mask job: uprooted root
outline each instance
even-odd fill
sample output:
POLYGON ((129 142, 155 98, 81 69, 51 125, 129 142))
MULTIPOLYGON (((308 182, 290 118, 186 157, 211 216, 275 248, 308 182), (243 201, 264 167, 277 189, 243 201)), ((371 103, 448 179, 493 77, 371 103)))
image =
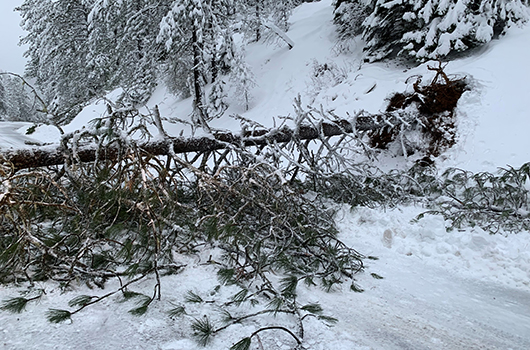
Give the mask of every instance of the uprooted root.
MULTIPOLYGON (((465 78, 459 78, 451 79, 444 71, 445 66, 440 61, 438 67, 428 66, 428 69, 437 72, 430 84, 422 86, 420 77, 413 85, 414 91, 409 93, 396 93, 389 98, 389 103, 386 109, 386 113, 378 117, 382 123, 391 114, 407 111, 415 114, 415 122, 407 127, 411 129, 418 129, 428 140, 427 154, 437 156, 444 150, 453 146, 456 140, 455 129, 454 111, 460 98, 467 88, 465 78)), ((381 149, 387 149, 390 144, 395 141, 403 130, 403 124, 398 125, 388 125, 380 129, 368 133, 370 146, 381 149)))

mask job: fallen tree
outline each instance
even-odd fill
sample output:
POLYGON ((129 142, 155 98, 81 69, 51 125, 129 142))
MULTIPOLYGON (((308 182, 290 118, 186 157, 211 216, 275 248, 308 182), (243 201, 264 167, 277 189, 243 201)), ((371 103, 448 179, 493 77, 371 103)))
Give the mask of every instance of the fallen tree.
POLYGON ((0 283, 28 283, 27 293, 4 301, 0 309, 21 312, 30 302, 39 300, 45 292, 33 289, 34 282, 55 281, 64 289, 84 283, 90 288, 104 288, 109 280, 114 280, 114 290, 102 295, 98 293, 77 296, 63 309, 50 309, 46 316, 52 323, 70 320, 89 306, 116 295, 136 303, 130 314, 141 315, 162 295, 162 275, 178 273, 188 265, 197 266, 197 260, 216 269, 219 280, 216 290, 226 284, 239 291, 227 300, 204 298, 190 291, 184 301, 213 303, 228 317, 220 327, 203 315, 197 316, 177 303, 169 313, 171 317, 189 317, 195 338, 202 344, 231 325, 253 318, 260 328, 231 348, 247 348, 252 338, 263 330, 282 330, 294 336, 297 343, 303 340, 304 322, 309 316, 332 323, 334 319, 326 315, 318 304, 302 305, 296 297, 300 285, 319 286, 329 291, 345 286, 356 292, 363 292, 355 277, 364 267, 365 256, 340 241, 335 221, 335 209, 329 205, 329 198, 355 205, 413 200, 429 191, 434 177, 423 172, 391 174, 385 177, 370 175, 365 163, 358 164, 357 157, 370 147, 405 144, 402 132, 424 130, 428 92, 415 87, 415 92, 391 100, 386 112, 376 115, 360 113, 348 120, 338 118, 333 113, 315 109, 303 109, 299 99, 295 102, 294 127, 267 129, 246 120, 241 133, 215 132, 200 138, 171 138, 164 130, 157 110, 151 116, 143 116, 136 110, 114 109, 85 129, 62 137, 61 146, 9 151, 0 155, 0 283), (260 315, 272 314, 282 319, 279 327, 260 321, 260 315), (237 306, 246 302, 258 311, 242 316, 237 306), (159 134, 156 139, 146 135, 148 123, 154 122, 159 134), (12 170, 38 168, 19 172, 12 170))
MULTIPOLYGON (((354 128, 361 131, 374 130, 378 126, 366 117, 362 117, 355 123, 345 120, 339 120, 335 122, 323 122, 317 126, 301 126, 295 130, 286 127, 278 129, 264 129, 241 133, 241 135, 225 132, 218 132, 208 136, 200 137, 177 137, 167 137, 163 139, 144 142, 137 146, 144 152, 154 156, 167 155, 172 152, 179 154, 193 152, 207 152, 234 147, 244 147, 266 145, 272 143, 282 143, 289 142, 295 137, 301 140, 312 140, 321 137, 330 137, 353 132, 354 128)), ((67 158, 66 153, 67 149, 63 146, 47 147, 8 151, 0 155, 0 160, 11 164, 16 169, 23 169, 57 165, 63 164, 67 158)), ((94 143, 76 148, 76 159, 82 162, 89 162, 98 160, 116 160, 121 149, 115 145, 100 147, 94 143)))
MULTIPOLYGON (((362 111, 350 120, 341 119, 331 113, 315 110, 308 112, 302 111, 301 102, 297 99, 298 109, 297 114, 316 112, 322 119, 317 123, 312 117, 309 124, 303 116, 297 123, 294 129, 285 127, 270 129, 261 128, 236 134, 228 132, 215 132, 205 137, 170 137, 162 129, 159 115, 153 117, 161 135, 160 139, 145 141, 135 144, 143 153, 155 156, 196 152, 207 152, 234 147, 264 146, 275 143, 287 143, 293 140, 312 140, 359 132, 367 134, 370 148, 388 148, 393 143, 397 142, 404 156, 415 152, 423 147, 427 155, 438 156, 443 149, 450 147, 454 144, 454 127, 453 112, 460 97, 467 88, 465 79, 450 79, 443 71, 441 62, 438 67, 427 67, 437 73, 429 85, 420 86, 421 79, 417 79, 412 93, 396 93, 389 98, 389 104, 385 112, 377 114, 369 114, 362 111), (425 136, 423 141, 427 146, 414 144, 403 137, 403 132, 409 130, 418 130, 425 136)), ((15 170, 65 164, 71 150, 64 141, 62 146, 50 146, 31 149, 6 151, 0 154, 0 162, 8 164, 15 170)), ((111 144, 104 146, 100 143, 75 145, 75 160, 79 162, 90 162, 98 160, 116 160, 123 145, 111 144)), ((109 110, 109 118, 115 113, 109 110)))

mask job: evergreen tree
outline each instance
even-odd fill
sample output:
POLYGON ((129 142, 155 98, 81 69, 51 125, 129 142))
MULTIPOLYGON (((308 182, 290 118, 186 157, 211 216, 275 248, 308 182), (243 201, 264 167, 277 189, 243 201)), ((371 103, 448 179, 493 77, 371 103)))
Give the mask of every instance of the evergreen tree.
POLYGON ((232 69, 231 73, 230 78, 235 88, 236 99, 238 100, 239 104, 243 106, 246 111, 250 108, 251 92, 250 94, 251 89, 255 87, 256 83, 254 77, 250 68, 247 64, 244 57, 244 51, 239 51, 236 55, 232 69))
POLYGON ((242 28, 248 37, 251 38, 251 41, 259 41, 262 37, 264 17, 265 19, 267 16, 266 5, 266 1, 252 0, 239 0, 238 3, 241 15, 242 28))
POLYGON ((89 42, 90 46, 90 58, 93 66, 98 68, 107 79, 108 88, 123 87, 132 103, 144 103, 157 85, 157 77, 158 61, 160 57, 160 46, 156 42, 160 21, 169 9, 169 1, 137 0, 111 2, 100 0, 94 4, 89 18, 90 30, 89 42))
POLYGON ((362 34, 363 29, 362 24, 364 20, 369 14, 368 7, 360 0, 337 0, 333 2, 334 8, 334 21, 341 40, 345 40, 356 36, 362 34))
POLYGON ((193 101, 194 109, 192 119, 195 125, 206 126, 209 119, 205 91, 205 85, 212 80, 211 72, 216 70, 218 60, 227 52, 219 52, 219 48, 228 48, 232 46, 225 43, 231 40, 230 30, 227 24, 232 12, 232 0, 176 0, 168 13, 161 22, 157 41, 164 44, 168 58, 167 62, 170 71, 189 71, 187 80, 193 101), (188 66, 182 67, 183 64, 188 66))
POLYGON ((220 116, 225 112, 228 107, 226 100, 227 96, 226 87, 226 83, 221 79, 217 79, 212 85, 208 97, 209 101, 208 110, 208 115, 213 118, 220 116))
POLYGON ((27 65, 26 72, 29 77, 34 78, 42 91, 46 100, 50 102, 50 108, 57 114, 68 116, 76 113, 72 109, 96 94, 104 82, 93 75, 94 67, 89 65, 88 56, 88 16, 89 12, 84 0, 25 0, 19 9, 23 18, 22 27, 29 33, 21 42, 29 46, 26 55, 29 59, 27 65))
POLYGON ((7 109, 6 108, 6 96, 4 84, 3 79, 3 78, 0 74, 0 116, 5 116, 6 114, 7 109))
POLYGON ((292 11, 297 5, 297 1, 293 0, 283 0, 279 1, 272 1, 271 16, 274 24, 286 32, 289 28, 289 19, 291 15, 292 11))
POLYGON ((267 24, 272 23, 282 30, 287 31, 289 27, 289 18, 293 8, 300 2, 295 0, 280 0, 276 1, 272 0, 237 0, 240 15, 241 15, 242 28, 251 41, 258 41, 262 39, 267 30, 267 24))
POLYGON ((335 20, 341 37, 346 37, 360 33, 358 24, 363 18, 362 31, 366 44, 367 59, 372 61, 388 57, 402 56, 420 60, 441 58, 451 54, 479 46, 504 33, 509 26, 526 21, 529 17, 528 2, 524 0, 409 0, 397 1, 375 0, 336 0, 335 20))
POLYGON ((26 84, 23 80, 16 76, 12 76, 7 73, 0 73, 0 116, 4 116, 4 119, 12 121, 18 121, 41 122, 45 119, 44 115, 37 110, 43 107, 36 100, 34 93, 26 84))
POLYGON ((56 110, 71 117, 75 114, 76 110, 69 112, 72 107, 79 107, 93 97, 103 95, 106 91, 121 87, 133 103, 144 103, 156 86, 161 47, 156 42, 161 18, 167 13, 170 1, 141 0, 121 1, 91 0, 25 0, 19 10, 23 18, 23 28, 29 33, 21 42, 30 46, 26 54, 29 58, 27 69, 28 76, 35 78, 46 99, 56 110))
MULTIPOLYGON (((275 33, 287 30, 290 11, 300 1, 290 0, 277 1, 235 0, 142 0, 118 1, 96 0, 25 0, 19 10, 23 18, 23 27, 29 34, 21 41, 29 47, 26 53, 29 59, 27 73, 41 89, 52 114, 63 116, 62 121, 69 121, 90 98, 104 95, 107 91, 119 88, 124 90, 123 97, 133 104, 145 103, 161 78, 165 80, 170 90, 183 97, 192 96, 194 109, 193 118, 196 124, 205 125, 209 118, 209 110, 218 115, 219 109, 225 102, 215 102, 212 111, 205 93, 206 86, 229 74, 234 65, 242 66, 241 58, 235 58, 235 49, 232 30, 238 15, 242 23, 250 23, 258 41, 264 27, 274 28, 275 33)), ((211 89, 213 101, 224 95, 223 84, 219 83, 211 89)), ((242 74, 242 84, 247 86, 249 73, 242 74)), ((237 81, 232 73, 231 83, 237 81)), ((245 88, 244 96, 248 97, 248 89, 245 88)))

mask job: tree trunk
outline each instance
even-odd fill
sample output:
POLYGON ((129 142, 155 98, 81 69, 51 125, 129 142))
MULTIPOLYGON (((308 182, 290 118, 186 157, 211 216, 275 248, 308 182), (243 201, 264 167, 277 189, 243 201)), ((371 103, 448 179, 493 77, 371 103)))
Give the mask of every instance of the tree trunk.
MULTIPOLYGON (((155 156, 171 154, 170 150, 178 154, 192 152, 202 152, 211 151, 233 147, 245 147, 265 145, 271 143, 285 143, 290 141, 295 137, 301 140, 308 140, 352 133, 356 130, 361 131, 375 130, 381 127, 380 123, 375 122, 373 117, 362 117, 356 119, 355 128, 349 120, 339 120, 335 122, 322 122, 319 127, 307 126, 301 126, 294 130, 287 128, 269 130, 265 129, 246 132, 241 135, 229 133, 216 133, 212 136, 195 138, 173 138, 169 137, 163 140, 145 142, 139 145, 140 149, 147 154, 155 156)), ((0 162, 9 164, 15 169, 24 169, 64 164, 67 158, 66 153, 72 151, 59 147, 46 146, 41 148, 6 151, 0 154, 0 162)), ((96 144, 78 147, 76 151, 76 158, 82 162, 89 162, 97 159, 104 160, 118 159, 120 151, 119 147, 113 146, 103 147, 98 150, 96 144)))
POLYGON ((202 59, 202 53, 203 47, 202 38, 200 41, 197 36, 196 29, 194 26, 192 29, 193 60, 194 65, 192 70, 193 80, 193 98, 194 112, 193 122, 199 126, 207 128, 207 118, 204 93, 204 63, 202 59))

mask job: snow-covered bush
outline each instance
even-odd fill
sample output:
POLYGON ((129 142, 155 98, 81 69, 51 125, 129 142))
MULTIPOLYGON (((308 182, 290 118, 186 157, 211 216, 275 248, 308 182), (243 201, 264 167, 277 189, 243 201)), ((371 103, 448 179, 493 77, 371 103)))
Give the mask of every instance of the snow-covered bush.
POLYGON ((339 67, 336 63, 329 61, 330 62, 321 63, 314 59, 311 63, 311 71, 309 75, 311 80, 308 84, 308 94, 314 99, 320 92, 344 82, 348 76, 348 70, 343 67, 339 67))
POLYGON ((342 40, 346 40, 352 37, 362 34, 363 30, 362 24, 363 22, 369 14, 369 8, 364 4, 362 0, 336 0, 334 3, 334 22, 337 26, 337 30, 339 34, 339 38, 342 40))

